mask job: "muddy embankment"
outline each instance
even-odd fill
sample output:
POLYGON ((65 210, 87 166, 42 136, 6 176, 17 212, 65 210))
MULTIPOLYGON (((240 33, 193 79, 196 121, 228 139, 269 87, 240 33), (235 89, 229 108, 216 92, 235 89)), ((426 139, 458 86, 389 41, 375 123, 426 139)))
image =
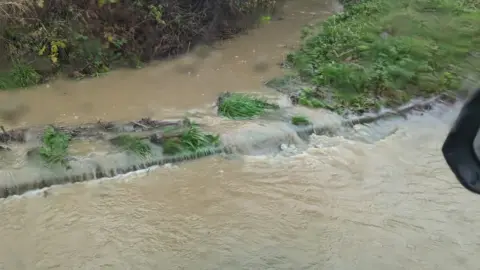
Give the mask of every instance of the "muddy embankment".
POLYGON ((0 62, 5 67, 0 74, 0 89, 8 89, 25 87, 47 81, 55 75, 64 74, 77 78, 96 76, 117 67, 139 67, 143 64, 155 59, 162 59, 188 51, 200 42, 204 44, 231 37, 270 19, 281 10, 284 1, 267 0, 237 1, 230 0, 192 1, 164 0, 160 1, 146 0, 124 1, 103 0, 95 1, 69 1, 51 0, 29 1, 18 1, 0 1, 0 48, 2 52, 0 62))
POLYGON ((248 95, 227 93, 220 96, 216 105, 219 116, 229 118, 234 122, 240 118, 245 123, 236 129, 219 135, 204 130, 202 126, 186 118, 177 120, 164 120, 142 119, 123 123, 105 122, 92 123, 75 126, 45 126, 7 130, 3 128, 0 135, 2 160, 12 160, 11 156, 21 156, 22 165, 15 168, 4 164, 0 172, 0 198, 54 185, 78 182, 110 177, 169 163, 175 163, 217 154, 250 154, 248 149, 272 151, 272 147, 279 149, 282 144, 291 144, 309 140, 309 135, 314 134, 334 135, 337 130, 370 123, 391 117, 407 118, 412 111, 428 110, 439 98, 424 100, 410 103, 396 109, 349 119, 331 118, 331 114, 319 111, 313 113, 326 115, 322 121, 314 121, 298 113, 295 106, 280 107, 273 101, 268 101, 248 95), (87 141, 96 145, 102 145, 107 151, 92 153, 72 153, 68 146, 80 141, 87 141), (257 125, 258 121, 263 119, 271 125, 257 125), (257 106, 258 110, 253 107, 255 102, 266 102, 257 106), (263 129, 275 130, 269 133, 263 129))

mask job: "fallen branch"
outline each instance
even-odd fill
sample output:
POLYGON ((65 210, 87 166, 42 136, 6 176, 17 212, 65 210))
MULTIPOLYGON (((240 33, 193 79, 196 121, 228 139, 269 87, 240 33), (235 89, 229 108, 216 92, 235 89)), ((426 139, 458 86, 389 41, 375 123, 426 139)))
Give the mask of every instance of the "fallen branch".
POLYGON ((114 144, 124 136, 130 136, 142 140, 149 140, 155 144, 162 144, 166 140, 172 138, 179 137, 188 131, 188 127, 180 127, 174 130, 164 131, 155 131, 157 130, 152 131, 132 132, 128 132, 120 133, 113 135, 109 138, 105 138, 114 144))
POLYGON ((396 108, 398 109, 388 111, 374 115, 370 115, 358 117, 343 121, 341 125, 348 126, 352 126, 360 124, 366 124, 374 122, 380 119, 386 119, 390 117, 399 117, 407 118, 407 114, 415 110, 423 111, 426 110, 430 110, 433 104, 441 100, 444 96, 437 96, 424 101, 413 102, 409 104, 396 108))

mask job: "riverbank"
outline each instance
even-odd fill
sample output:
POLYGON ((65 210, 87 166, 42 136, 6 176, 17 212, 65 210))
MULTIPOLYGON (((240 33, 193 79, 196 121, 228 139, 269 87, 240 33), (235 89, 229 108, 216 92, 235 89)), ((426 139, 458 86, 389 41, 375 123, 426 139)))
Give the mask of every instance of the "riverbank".
POLYGON ((363 1, 346 1, 345 11, 332 16, 325 21, 313 26, 305 28, 300 49, 289 54, 284 66, 291 68, 288 76, 270 81, 267 85, 285 93, 293 94, 293 101, 305 106, 316 108, 325 108, 343 114, 377 111, 384 107, 392 107, 417 97, 428 97, 440 94, 455 96, 458 91, 466 89, 477 82, 477 76, 480 66, 478 51, 480 44, 480 13, 478 1, 430 1, 422 0, 408 1, 367 0, 363 1))
POLYGON ((30 2, 19 0, 14 2, 0 1, 0 31, 2 39, 0 46, 3 52, 0 62, 9 66, 0 73, 0 89, 8 89, 31 86, 48 80, 57 74, 65 74, 74 78, 97 76, 119 67, 138 67, 155 59, 162 59, 177 55, 193 49, 197 44, 208 43, 228 38, 257 25, 270 20, 273 13, 283 5, 283 1, 262 0, 258 1, 233 1, 227 0, 203 1, 192 3, 170 0, 162 2, 143 0, 130 3, 114 1, 97 1, 85 3, 76 1, 66 3, 62 1, 50 0, 30 2))

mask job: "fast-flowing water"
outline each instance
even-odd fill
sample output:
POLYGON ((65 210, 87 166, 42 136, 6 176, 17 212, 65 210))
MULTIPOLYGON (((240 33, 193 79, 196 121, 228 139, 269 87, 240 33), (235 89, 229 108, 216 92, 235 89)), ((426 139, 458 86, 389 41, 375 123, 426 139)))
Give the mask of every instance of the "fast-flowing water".
MULTIPOLYGON (((480 251, 480 234, 476 229, 480 222, 480 196, 472 194, 459 185, 441 157, 440 147, 450 126, 458 111, 458 107, 441 107, 431 112, 410 117, 408 121, 396 120, 343 133, 335 137, 313 136, 307 146, 284 146, 280 153, 245 156, 213 157, 114 179, 54 187, 43 193, 9 198, 0 201, 0 269, 222 269, 337 269, 341 270, 402 269, 479 269, 477 255, 480 251)), ((154 115, 167 115, 171 107, 181 110, 199 107, 212 101, 217 93, 224 90, 250 90, 260 86, 263 77, 274 76, 277 72, 273 66, 263 76, 234 59, 249 56, 255 48, 274 62, 281 59, 283 50, 275 44, 299 37, 289 32, 327 9, 325 4, 307 0, 300 0, 287 9, 285 20, 275 22, 231 42, 203 67, 200 77, 176 73, 168 68, 180 63, 183 59, 133 72, 121 71, 100 79, 76 83, 56 82, 47 89, 36 89, 25 92, 2 94, 2 98, 21 101, 30 109, 18 119, 18 123, 39 123, 57 121, 85 121, 106 115, 114 119, 142 117, 144 107, 152 109, 154 115), (219 72, 206 71, 218 65, 219 72), (45 99, 43 105, 38 102, 40 95, 45 99), (63 98, 59 88, 67 93, 63 98)))
MULTIPOLYGON (((413 116, 407 121, 390 122, 389 128, 396 131, 384 139, 369 143, 337 137, 313 136, 306 151, 290 146, 276 155, 245 156, 229 159, 222 157, 208 158, 175 166, 169 166, 138 175, 109 180, 54 187, 42 196, 37 195, 10 198, 1 203, 0 236, 4 243, 0 247, 0 268, 8 269, 366 269, 478 269, 476 256, 480 250, 480 234, 476 229, 480 221, 479 197, 461 187, 448 169, 440 153, 440 147, 457 109, 444 108, 421 116, 413 116)), ((382 123, 366 132, 381 132, 382 123)))

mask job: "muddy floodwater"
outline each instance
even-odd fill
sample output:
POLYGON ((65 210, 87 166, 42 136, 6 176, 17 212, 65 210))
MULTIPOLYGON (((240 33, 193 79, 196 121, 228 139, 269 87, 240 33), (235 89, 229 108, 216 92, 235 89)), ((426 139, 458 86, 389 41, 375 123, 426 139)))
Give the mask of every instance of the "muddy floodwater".
MULTIPOLYGON (((391 122, 388 126, 397 130, 383 139, 368 143, 341 137, 313 136, 307 148, 283 147, 284 151, 274 154, 208 158, 175 166, 169 166, 116 179, 61 186, 49 189, 47 193, 8 198, 0 203, 0 237, 3 241, 0 250, 0 269, 326 269, 478 269, 477 255, 480 251, 480 233, 476 229, 480 223, 480 196, 472 194, 458 184, 440 154, 440 147, 457 109, 444 108, 424 115, 411 117, 408 121, 391 122)), ((369 128, 370 133, 382 132, 384 124, 369 128)))
MULTIPOLYGON (((458 112, 458 107, 441 106, 432 111, 406 120, 392 120, 329 137, 313 135, 307 145, 283 145, 282 151, 252 155, 219 156, 150 170, 113 179, 53 187, 47 190, 0 200, 0 269, 10 270, 51 269, 193 269, 294 269, 382 270, 415 269, 479 269, 480 239, 480 196, 470 193, 457 182, 442 157, 440 149, 447 132, 458 112)), ((288 3, 284 20, 275 21, 248 34, 226 42, 201 59, 193 54, 136 71, 118 71, 101 78, 77 82, 59 81, 27 91, 0 93, 0 101, 12 104, 21 104, 28 108, 17 120, 15 125, 39 123, 88 121, 100 118, 109 120, 171 115, 193 109, 205 110, 221 91, 271 91, 261 87, 264 80, 282 73, 276 64, 297 41, 301 25, 324 17, 335 8, 335 4, 309 0, 288 3), (266 69, 254 68, 259 60, 266 69)), ((209 123, 219 120, 210 115, 209 123)))

